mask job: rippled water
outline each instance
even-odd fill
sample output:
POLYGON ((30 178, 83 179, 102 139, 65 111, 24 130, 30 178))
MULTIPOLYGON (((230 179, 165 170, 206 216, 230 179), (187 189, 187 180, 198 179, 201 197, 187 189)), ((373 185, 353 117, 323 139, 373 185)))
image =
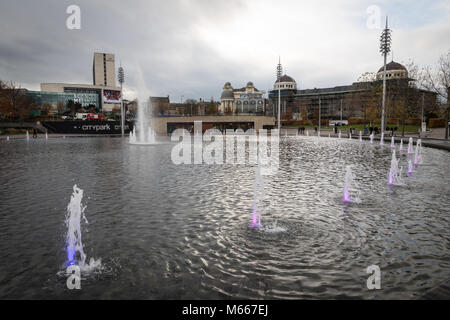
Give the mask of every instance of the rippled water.
MULTIPOLYGON (((117 138, 76 138, 2 142, 0 146, 0 298, 133 298, 154 299, 285 298, 415 298, 448 279, 450 272, 449 234, 450 188, 450 153, 424 147, 424 164, 410 177, 404 176, 406 187, 387 186, 387 178, 391 157, 391 147, 345 140, 283 137, 280 146, 280 168, 276 175, 265 177, 266 211, 262 217, 263 229, 255 230, 250 227, 255 168, 251 166, 213 165, 173 165, 170 159, 172 144, 168 142, 153 146, 132 146, 117 138), (88 225, 84 225, 83 241, 87 257, 101 258, 104 269, 83 278, 80 290, 67 290, 65 277, 59 276, 65 261, 64 242, 66 209, 74 183, 83 189, 88 225), (361 189, 361 204, 344 204, 341 199, 346 165, 351 165, 361 189), (381 290, 368 291, 366 268, 374 264, 381 268, 381 290)), ((404 150, 400 163, 406 172, 408 158, 404 150)))

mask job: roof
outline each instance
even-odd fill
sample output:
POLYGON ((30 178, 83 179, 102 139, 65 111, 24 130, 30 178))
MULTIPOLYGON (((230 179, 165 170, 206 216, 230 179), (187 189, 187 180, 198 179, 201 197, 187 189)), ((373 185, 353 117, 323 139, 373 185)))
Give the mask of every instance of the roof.
MULTIPOLYGON (((402 70, 407 71, 407 70, 404 66, 399 63, 392 61, 386 65, 386 71, 397 70, 402 70)), ((383 72, 384 70, 384 66, 382 66, 379 70, 378 72, 383 72)))
MULTIPOLYGON (((281 76, 280 78, 280 82, 294 82, 295 84, 295 80, 291 77, 285 74, 286 75, 281 76)), ((277 81, 275 83, 279 82, 278 81, 278 78, 277 81)))

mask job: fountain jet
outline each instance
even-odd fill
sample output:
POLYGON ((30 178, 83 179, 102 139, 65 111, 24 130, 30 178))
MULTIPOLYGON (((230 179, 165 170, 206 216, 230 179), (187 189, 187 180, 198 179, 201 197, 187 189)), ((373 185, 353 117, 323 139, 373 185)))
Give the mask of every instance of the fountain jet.
POLYGON ((411 174, 413 173, 413 165, 411 159, 409 159, 408 164, 408 173, 411 174))
POLYGON ((263 205, 262 201, 264 197, 264 182, 263 177, 261 173, 261 166, 262 166, 260 157, 258 157, 258 164, 256 168, 255 174, 254 193, 252 213, 252 220, 251 224, 252 228, 261 228, 261 209, 263 205))
POLYGON ((82 205, 83 194, 83 190, 74 185, 70 201, 67 207, 66 222, 67 230, 66 239, 67 261, 66 266, 73 265, 78 265, 82 270, 87 271, 97 268, 101 265, 101 260, 96 260, 91 257, 89 264, 86 264, 86 255, 83 248, 81 226, 81 220, 83 219, 87 225, 88 222, 84 214, 86 207, 82 205))
POLYGON ((412 152, 413 142, 413 138, 411 137, 409 138, 408 149, 408 154, 411 154, 412 152))
POLYGON ((355 180, 355 178, 350 166, 346 166, 346 172, 344 180, 344 194, 343 201, 346 202, 354 202, 359 203, 360 201, 360 196, 359 198, 360 193, 359 188, 355 180))
POLYGON ((402 182, 401 175, 402 167, 399 167, 399 161, 396 157, 396 153, 395 148, 392 153, 391 165, 390 168, 388 178, 388 184, 391 185, 404 185, 403 180, 402 182))
POLYGON ((129 144, 150 145, 156 143, 156 135, 155 131, 151 127, 150 123, 151 111, 151 101, 143 102, 138 101, 137 114, 137 122, 133 129, 130 133, 129 138, 129 144))

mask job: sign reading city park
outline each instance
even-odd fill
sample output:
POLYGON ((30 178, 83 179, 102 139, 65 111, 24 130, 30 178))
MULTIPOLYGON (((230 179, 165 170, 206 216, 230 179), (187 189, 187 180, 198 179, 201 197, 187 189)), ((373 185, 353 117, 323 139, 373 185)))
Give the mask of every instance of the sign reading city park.
POLYGON ((121 93, 120 91, 112 90, 103 90, 103 102, 109 104, 117 104, 121 102, 121 93))

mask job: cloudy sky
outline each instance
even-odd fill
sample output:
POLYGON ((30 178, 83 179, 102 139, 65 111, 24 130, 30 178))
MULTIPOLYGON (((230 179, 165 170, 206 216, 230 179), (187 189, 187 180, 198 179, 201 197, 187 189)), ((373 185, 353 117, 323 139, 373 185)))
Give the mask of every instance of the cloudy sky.
POLYGON ((309 88, 350 84, 366 71, 377 71, 383 61, 378 49, 380 31, 377 27, 376 8, 380 11, 382 21, 387 13, 393 33, 394 59, 399 62, 407 62, 412 59, 421 66, 434 64, 440 55, 450 49, 450 2, 446 0, 427 1, 401 0, 378 1, 354 0, 337 1, 267 0, 149 0, 143 1, 93 0, 1 0, 0 5, 0 79, 14 81, 29 89, 39 90, 42 82, 92 83, 92 68, 93 52, 115 53, 117 68, 120 62, 126 71, 125 98, 133 98, 143 93, 159 96, 170 95, 171 101, 191 98, 218 99, 224 83, 230 81, 235 88, 243 86, 252 80, 257 88, 268 91, 273 85, 279 55, 287 74, 295 78, 300 88, 309 88), (74 4, 81 8, 81 30, 70 30, 66 27, 67 7, 74 4))

